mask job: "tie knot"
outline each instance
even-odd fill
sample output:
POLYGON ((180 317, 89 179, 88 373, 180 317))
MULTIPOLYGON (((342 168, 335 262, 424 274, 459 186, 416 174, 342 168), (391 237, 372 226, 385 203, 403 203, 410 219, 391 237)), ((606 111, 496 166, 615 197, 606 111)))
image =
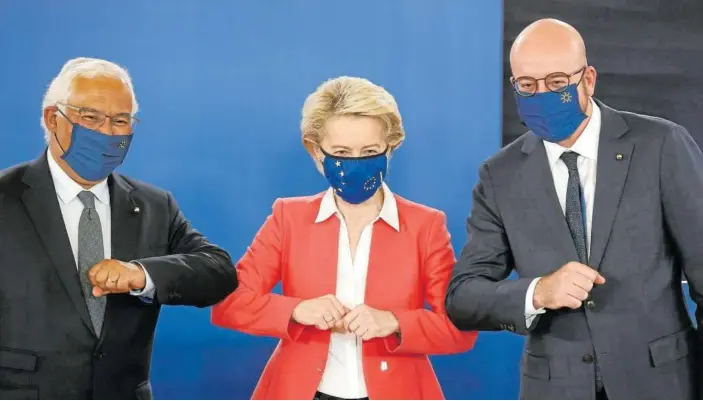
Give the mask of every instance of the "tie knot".
POLYGON ((577 172, 577 161, 579 154, 575 152, 570 151, 568 152, 564 152, 561 156, 561 158, 566 165, 568 169, 568 170, 572 171, 576 170, 577 172))
POLYGON ((78 194, 78 196, 79 200, 83 203, 84 207, 88 208, 89 209, 95 209, 95 196, 92 192, 88 191, 83 191, 78 194))

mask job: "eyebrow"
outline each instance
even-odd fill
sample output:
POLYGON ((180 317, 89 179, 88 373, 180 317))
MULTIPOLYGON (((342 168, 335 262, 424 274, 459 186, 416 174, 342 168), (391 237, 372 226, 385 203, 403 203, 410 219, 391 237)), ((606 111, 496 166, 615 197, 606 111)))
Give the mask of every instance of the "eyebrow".
MULTIPOLYGON (((90 107, 73 106, 80 110, 82 109, 83 110, 101 113, 108 115, 110 115, 109 114, 101 110, 90 107)), ((121 112, 119 113, 114 114, 111 116, 131 116, 131 112, 121 112)))
MULTIPOLYGON (((334 145, 333 144, 332 149, 340 149, 345 150, 349 150, 352 148, 342 145, 334 145)), ((374 144, 370 145, 367 145, 361 148, 363 149, 361 150, 375 148, 379 148, 382 146, 379 144, 374 144)))

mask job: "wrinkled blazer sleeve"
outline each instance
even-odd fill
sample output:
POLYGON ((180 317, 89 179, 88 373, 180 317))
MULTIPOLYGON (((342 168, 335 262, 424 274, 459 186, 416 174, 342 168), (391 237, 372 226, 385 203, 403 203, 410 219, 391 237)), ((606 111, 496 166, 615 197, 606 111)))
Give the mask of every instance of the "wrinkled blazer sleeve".
POLYGON ((202 307, 210 306, 220 301, 237 288, 237 279, 230 256, 227 252, 208 241, 201 233, 196 230, 184 216, 171 194, 166 193, 166 203, 169 222, 168 247, 169 255, 144 258, 136 260, 146 269, 154 284, 156 300, 159 304, 176 305, 188 305, 202 307))
MULTIPOLYGON (((527 291, 532 279, 528 278, 516 279, 507 279, 514 268, 512 254, 496 201, 492 179, 488 165, 484 164, 479 171, 479 181, 473 191, 472 209, 467 222, 467 242, 461 253, 459 261, 455 264, 445 301, 447 312, 453 323, 462 330, 509 330, 521 333, 527 332, 525 313, 525 300, 527 291)), ((533 320, 531 328, 535 327, 541 316, 537 315, 533 320)))
POLYGON ((446 227, 446 216, 441 212, 437 212, 433 217, 427 228, 419 234, 427 239, 424 242, 424 256, 422 264, 424 290, 426 302, 431 309, 403 310, 392 310, 399 322, 400 328, 400 337, 390 336, 385 339, 386 345, 390 351, 400 353, 433 354, 447 354, 465 352, 472 348, 476 340, 478 333, 473 331, 461 332, 453 324, 446 315, 444 305, 444 298, 455 259, 450 240, 450 235, 446 227))
POLYGON ((239 285, 237 290, 212 309, 211 318, 213 324, 220 327, 235 329, 249 334, 269 336, 294 340, 302 333, 304 326, 291 321, 293 310, 303 300, 270 292, 281 279, 282 250, 285 237, 284 203, 279 199, 274 203, 272 214, 268 217, 244 255, 236 265, 239 285))

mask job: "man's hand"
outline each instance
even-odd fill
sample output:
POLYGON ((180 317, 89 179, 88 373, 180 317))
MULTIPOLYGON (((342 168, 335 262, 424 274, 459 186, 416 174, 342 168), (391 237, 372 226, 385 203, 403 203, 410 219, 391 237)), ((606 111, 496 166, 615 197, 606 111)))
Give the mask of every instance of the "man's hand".
POLYGON ((370 307, 366 305, 360 305, 348 313, 344 318, 344 327, 346 331, 354 334, 363 340, 369 340, 375 338, 383 338, 399 330, 399 322, 393 313, 389 311, 379 310, 370 307))
POLYGON ((577 262, 569 262, 558 270, 540 279, 536 284, 533 299, 533 304, 536 309, 544 308, 551 309, 559 309, 564 307, 573 309, 577 309, 581 307, 583 301, 587 299, 590 292, 594 284, 604 284, 606 279, 595 270, 587 266, 577 262))
POLYGON ((127 293, 134 290, 142 290, 146 284, 146 276, 144 271, 140 266, 133 264, 111 259, 107 259, 98 263, 91 268, 88 273, 89 278, 94 287, 93 290, 93 296, 98 297, 110 294, 127 293))
POLYGON ((341 304, 341 302, 333 295, 329 294, 324 296, 300 302, 293 311, 291 318, 294 321, 305 326, 314 326, 321 330, 326 330, 334 327, 336 323, 342 320, 342 319, 349 310, 341 304))

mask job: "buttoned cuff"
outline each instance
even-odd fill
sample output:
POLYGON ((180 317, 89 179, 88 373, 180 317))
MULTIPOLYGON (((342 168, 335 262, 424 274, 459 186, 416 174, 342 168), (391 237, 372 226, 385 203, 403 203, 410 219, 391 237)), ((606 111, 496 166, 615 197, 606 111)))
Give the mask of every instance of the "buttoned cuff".
POLYGON ((144 271, 145 275, 145 287, 140 291, 134 290, 130 291, 130 295, 139 297, 142 301, 148 303, 152 303, 154 299, 155 291, 155 287, 153 282, 148 272, 141 263, 136 261, 132 261, 132 263, 140 267, 144 271))
POLYGON ((525 311, 526 327, 530 328, 533 321, 537 315, 542 314, 546 312, 545 308, 536 309, 533 304, 534 294, 537 282, 542 278, 537 277, 530 284, 527 290, 525 300, 525 311))

